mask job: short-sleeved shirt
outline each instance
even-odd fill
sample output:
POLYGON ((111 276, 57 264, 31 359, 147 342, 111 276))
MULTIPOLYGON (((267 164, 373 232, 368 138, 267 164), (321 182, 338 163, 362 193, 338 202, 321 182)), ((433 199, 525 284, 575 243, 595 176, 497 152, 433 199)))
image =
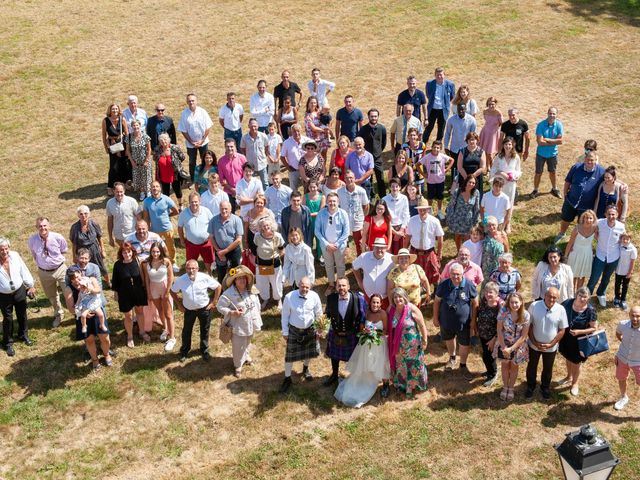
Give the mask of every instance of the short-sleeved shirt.
POLYGON ((269 145, 269 140, 266 134, 258 131, 255 139, 251 137, 249 133, 243 135, 240 144, 240 148, 245 148, 245 156, 249 164, 252 165, 255 171, 260 171, 267 167, 267 159, 266 150, 269 145))
POLYGON ((210 302, 208 290, 215 290, 220 287, 220 283, 209 275, 198 271, 193 281, 189 278, 188 274, 184 274, 174 280, 171 290, 175 293, 182 292, 182 302, 186 310, 196 310, 206 307, 210 302))
POLYGON ((125 196, 121 202, 118 202, 116 198, 109 199, 106 205, 106 213, 113 218, 113 235, 115 239, 122 241, 129 235, 135 231, 135 227, 137 216, 142 210, 137 201, 131 197, 125 196))
MULTIPOLYGON (((466 266, 463 265, 464 270, 463 275, 464 278, 478 286, 484 281, 484 276, 480 265, 470 260, 466 266)), ((441 281, 450 278, 450 267, 455 263, 460 263, 458 259, 454 258, 447 263, 443 269, 440 278, 441 281)))
POLYGON ((265 195, 267 199, 267 206, 274 214, 275 219, 278 224, 280 224, 282 211, 285 207, 289 206, 292 189, 286 185, 282 184, 279 189, 272 185, 268 187, 265 192, 265 195))
POLYGON ((207 208, 211 212, 212 216, 217 216, 220 212, 220 204, 224 201, 229 202, 229 195, 220 188, 216 194, 214 194, 209 189, 201 195, 200 205, 207 208))
POLYGON ((341 121, 340 130, 340 134, 345 135, 352 141, 356 138, 359 127, 358 123, 363 121, 363 115, 360 109, 355 108, 350 112, 347 111, 346 107, 342 107, 336 113, 336 120, 341 121))
POLYGON ((620 256, 617 268, 615 273, 619 275, 627 275, 629 272, 631 260, 637 259, 638 254, 635 246, 631 242, 626 246, 620 245, 620 256))
POLYGON ((475 285, 463 278, 461 283, 456 287, 450 279, 448 279, 440 283, 436 291, 436 296, 441 299, 439 311, 439 320, 442 328, 451 331, 460 331, 470 324, 471 313, 471 302, 477 297, 477 290, 475 285))
POLYGON ((237 153, 234 158, 230 158, 229 156, 225 155, 220 158, 218 162, 218 172, 221 184, 224 179, 228 183, 224 187, 225 192, 231 195, 231 187, 235 188, 238 182, 243 176, 243 166, 247 161, 244 155, 237 153))
POLYGON ((632 367, 636 367, 640 366, 640 328, 633 328, 630 318, 620 322, 616 328, 616 332, 622 335, 622 341, 616 356, 626 364, 632 367))
MULTIPOLYGON (((188 107, 182 111, 178 127, 179 132, 186 133, 193 141, 199 141, 203 136, 205 132, 211 128, 213 124, 208 112, 201 107, 197 107, 193 113, 188 107)), ((194 145, 190 142, 186 140, 186 148, 194 148, 194 145)), ((207 137, 202 145, 207 145, 210 139, 207 137)))
POLYGON ((269 239, 264 238, 259 232, 254 237, 254 242, 257 248, 256 251, 258 257, 263 260, 274 259, 279 258, 279 251, 284 248, 284 241, 280 233, 274 231, 273 237, 269 239))
POLYGON ((529 129, 527 122, 521 119, 519 119, 515 124, 508 120, 504 122, 501 126, 501 132, 504 133, 505 137, 512 137, 515 141, 515 148, 518 153, 522 153, 524 146, 524 138, 529 129))
POLYGON ((495 216, 499 224, 503 223, 505 219, 505 214, 507 210, 511 209, 511 203, 509 198, 503 191, 497 196, 493 195, 493 191, 489 191, 484 194, 481 201, 481 205, 484 209, 486 216, 495 216))
POLYGON ((436 156, 435 156, 430 152, 423 157, 419 161, 425 168, 427 172, 426 182, 429 184, 440 184, 445 182, 446 174, 446 169, 447 155, 440 153, 436 156))
MULTIPOLYGON (((559 303, 555 303, 553 307, 549 310, 543 299, 534 302, 530 305, 528 310, 530 315, 531 327, 535 340, 539 343, 550 343, 560 331, 568 327, 568 322, 566 312, 563 306, 559 303)), ((553 352, 558 350, 558 342, 550 349, 545 352, 553 352)), ((529 341, 529 346, 535 350, 540 351, 529 341)))
POLYGON ((570 169, 564 181, 571 185, 566 197, 566 201, 570 203, 574 208, 580 210, 593 209, 598 195, 598 191, 604 177, 605 169, 602 165, 596 165, 592 171, 587 171, 583 163, 576 163, 570 169))
POLYGON ((184 228, 185 236, 187 240, 191 243, 200 245, 207 242, 209 237, 208 229, 210 221, 213 217, 213 216, 209 209, 201 205, 197 214, 194 214, 189 207, 185 209, 180 213, 178 220, 178 227, 184 228))
POLYGON ((241 104, 236 103, 233 109, 230 108, 226 102, 219 110, 219 119, 223 119, 224 128, 225 128, 231 131, 236 131, 240 129, 242 125, 241 122, 240 117, 244 115, 244 110, 241 104))
POLYGON ((363 227, 365 214, 363 210, 363 205, 369 205, 369 199, 363 187, 356 185, 353 192, 349 192, 346 186, 341 187, 338 191, 339 203, 340 208, 347 212, 349 219, 351 231, 360 231, 363 227))
POLYGON ((150 231, 157 233, 167 232, 172 230, 172 225, 169 213, 172 208, 176 208, 176 205, 171 198, 163 194, 161 194, 158 198, 148 197, 144 200, 143 205, 144 210, 148 212, 150 223, 150 231))
POLYGON ((426 105, 427 101, 425 94, 420 89, 416 89, 413 96, 409 94, 408 88, 399 94, 397 98, 397 105, 403 106, 407 104, 414 105, 413 116, 421 120, 421 106, 426 105))
POLYGON ((607 263, 612 263, 619 259, 620 255, 620 236, 626 231, 625 226, 622 222, 616 220, 614 226, 610 227, 606 218, 604 219, 599 219, 597 223, 598 227, 598 238, 596 246, 596 254, 597 258, 607 263))
POLYGON ((510 272, 503 272, 496 269, 490 275, 490 280, 496 283, 499 288, 499 295, 504 301, 508 295, 516 291, 516 286, 518 282, 521 282, 521 273, 516 269, 514 269, 510 272))
MULTIPOLYGON (((559 120, 555 120, 551 126, 546 118, 538 124, 536 128, 536 136, 540 135, 544 138, 555 139, 564 133, 563 125, 559 120)), ((558 156, 558 145, 553 145, 545 146, 537 145, 537 154, 542 157, 547 158, 558 156)))
POLYGON ((289 81, 289 88, 285 88, 282 84, 282 82, 275 86, 273 93, 274 98, 277 99, 277 108, 279 109, 282 107, 284 100, 287 96, 291 98, 291 105, 295 107, 296 105, 296 93, 300 94, 301 90, 299 86, 294 82, 289 81))
POLYGON ((416 249, 421 250, 428 250, 436 246, 436 237, 444 237, 444 232, 438 219, 431 215, 427 215, 424 223, 418 214, 409 219, 407 230, 407 234, 411 236, 411 246, 416 249), (422 231, 425 235, 420 235, 422 231))
POLYGON ((238 216, 231 214, 229 219, 224 223, 220 215, 217 215, 212 218, 209 224, 209 234, 213 236, 217 247, 221 249, 227 248, 230 244, 234 242, 238 236, 243 237, 244 231, 242 220, 238 216))
POLYGON ((378 294, 385 298, 387 297, 387 275, 394 266, 391 254, 386 252, 381 259, 376 258, 373 252, 364 252, 354 260, 352 265, 354 270, 362 270, 363 282, 365 293, 369 297, 374 294, 378 294))
MULTIPOLYGON (((240 204, 239 199, 242 196, 255 199, 256 195, 260 193, 264 193, 263 187, 261 181, 256 177, 252 177, 250 181, 248 182, 243 178, 238 181, 236 185, 236 198, 240 204)), ((253 203, 249 203, 240 206, 240 216, 244 219, 249 211, 253 208, 253 203)))
POLYGON ((281 153, 281 157, 285 157, 290 168, 297 170, 299 166, 299 162, 302 157, 305 153, 303 146, 306 142, 311 141, 311 139, 305 136, 301 136, 300 143, 296 142, 296 141, 291 135, 288 139, 283 142, 281 153))
POLYGON ((356 180, 360 178, 368 171, 374 169, 374 159, 371 153, 365 151, 361 158, 356 151, 352 151, 354 152, 349 153, 346 159, 346 168, 353 171, 355 176, 356 180))

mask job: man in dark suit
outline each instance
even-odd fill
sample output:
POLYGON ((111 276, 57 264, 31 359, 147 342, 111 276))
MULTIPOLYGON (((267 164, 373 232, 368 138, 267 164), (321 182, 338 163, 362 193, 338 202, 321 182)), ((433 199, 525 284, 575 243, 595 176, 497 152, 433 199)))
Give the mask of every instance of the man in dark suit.
POLYGON ((423 142, 428 143, 429 137, 437 121, 437 140, 442 140, 444 132, 445 125, 450 113, 450 104, 455 95, 455 86, 452 81, 445 79, 445 73, 443 67, 438 67, 435 71, 434 79, 426 82, 426 87, 428 102, 427 106, 428 116, 427 125, 423 135, 423 142))
POLYGON ((332 367, 332 374, 322 385, 331 386, 338 383, 339 361, 348 361, 358 343, 357 333, 364 320, 360 302, 362 301, 360 295, 350 292, 349 281, 345 278, 339 278, 337 282, 337 291, 327 296, 326 314, 331 323, 331 327, 328 333, 326 354, 331 359, 332 367))
POLYGON ((150 136, 152 152, 158 145, 158 138, 160 134, 167 133, 171 140, 171 144, 174 145, 177 143, 175 126, 171 117, 165 115, 165 107, 162 103, 158 103, 155 108, 156 114, 148 119, 146 130, 147 135, 150 136))

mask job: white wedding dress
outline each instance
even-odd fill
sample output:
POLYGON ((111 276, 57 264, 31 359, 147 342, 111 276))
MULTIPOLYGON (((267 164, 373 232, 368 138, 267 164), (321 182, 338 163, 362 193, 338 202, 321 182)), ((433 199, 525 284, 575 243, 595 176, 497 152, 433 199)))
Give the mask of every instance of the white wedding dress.
MULTIPOLYGON (((360 408, 372 398, 376 391, 381 380, 390 378, 390 372, 387 339, 385 335, 379 345, 357 345, 346 367, 350 375, 339 384, 334 395, 336 399, 349 407, 360 408)), ((381 331, 383 327, 381 321, 372 325, 377 329, 381 331)))

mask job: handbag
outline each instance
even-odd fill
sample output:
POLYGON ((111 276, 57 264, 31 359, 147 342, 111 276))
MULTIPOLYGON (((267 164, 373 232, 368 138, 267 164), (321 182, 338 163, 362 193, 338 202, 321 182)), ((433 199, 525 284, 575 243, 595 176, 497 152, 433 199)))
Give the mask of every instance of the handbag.
MULTIPOLYGON (((261 275, 266 275, 264 276, 276 274, 275 273, 275 258, 272 258, 272 264, 270 265, 257 265, 258 269, 258 273, 261 275)), ((272 248, 275 253, 275 249, 276 251, 275 239, 272 239, 272 248)))
POLYGON ((219 333, 219 338, 222 343, 227 344, 231 341, 232 336, 233 332, 233 328, 225 323, 224 320, 223 320, 220 326, 219 333))
POLYGON ((577 338, 578 346, 580 354, 583 358, 588 358, 593 355, 604 352, 609 350, 608 340, 604 329, 595 331, 591 334, 583 336, 577 338))
POLYGON ((125 148, 122 141, 122 117, 119 118, 120 132, 120 141, 109 146, 109 150, 111 154, 115 154, 121 152, 125 150, 125 148))
POLYGON ((242 251, 242 255, 241 264, 247 267, 251 272, 255 274, 256 272, 255 258, 252 254, 250 249, 246 249, 242 251))

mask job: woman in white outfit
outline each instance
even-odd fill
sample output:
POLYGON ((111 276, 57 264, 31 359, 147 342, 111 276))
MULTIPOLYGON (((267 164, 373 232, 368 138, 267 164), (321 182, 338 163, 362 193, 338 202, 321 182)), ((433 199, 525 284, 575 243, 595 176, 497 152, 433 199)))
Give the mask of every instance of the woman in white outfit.
POLYGON ((489 173, 490 181, 490 185, 496 176, 499 176, 505 180, 503 191, 509 198, 512 206, 514 205, 517 182, 522 173, 521 169, 520 158, 515 149, 515 143, 513 138, 509 137, 505 137, 501 151, 494 160, 489 173))
POLYGON ((271 298, 278 302, 278 310, 280 311, 282 307, 283 283, 284 281, 282 269, 282 255, 285 247, 283 238, 277 231, 277 226, 275 222, 269 218, 264 218, 259 222, 260 230, 254 237, 254 242, 256 246, 256 285, 259 291, 262 302, 261 306, 264 310, 271 298))
POLYGON ((574 298, 574 290, 573 273, 571 267, 563 262, 564 257, 563 253, 555 244, 547 248, 543 255, 542 260, 538 263, 534 272, 532 283, 532 300, 542 299, 548 288, 553 287, 557 288, 559 292, 558 304, 570 298, 574 298))
POLYGON ((261 330, 262 324, 260 309, 260 302, 254 284, 254 274, 246 267, 241 265, 234 268, 229 269, 222 283, 224 290, 217 304, 217 309, 223 316, 223 323, 233 328, 232 341, 232 351, 234 367, 234 376, 239 377, 244 364, 251 365, 252 359, 250 355, 251 341, 254 333, 261 330))
POLYGON ((285 248, 283 272, 284 280, 296 290, 300 282, 303 277, 308 277, 313 285, 315 281, 315 271, 313 255, 310 247, 302 241, 303 237, 302 231, 298 227, 290 230, 288 237, 288 243, 285 248))

